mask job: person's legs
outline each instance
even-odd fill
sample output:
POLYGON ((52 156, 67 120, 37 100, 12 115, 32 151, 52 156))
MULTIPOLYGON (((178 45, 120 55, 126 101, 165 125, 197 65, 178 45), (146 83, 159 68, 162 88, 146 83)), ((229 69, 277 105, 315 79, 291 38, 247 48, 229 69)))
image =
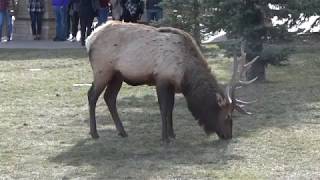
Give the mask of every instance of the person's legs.
POLYGON ((70 35, 70 28, 71 30, 70 25, 70 19, 71 19, 70 15, 68 11, 68 8, 66 7, 64 7, 63 14, 64 12, 65 22, 64 20, 65 24, 65 39, 68 39, 70 35))
POLYGON ((0 11, 0 43, 2 39, 2 28, 4 21, 5 15, 5 11, 1 10, 0 11))
POLYGON ((72 23, 72 37, 73 39, 76 38, 78 30, 79 20, 79 14, 78 12, 74 12, 72 15, 71 19, 72 23))
POLYGON ((13 19, 12 15, 8 13, 7 15, 8 19, 7 17, 8 26, 7 37, 7 41, 11 41, 12 37, 13 29, 13 19))
POLYGON ((58 6, 54 6, 55 15, 56 29, 56 35, 54 39, 55 40, 59 40, 59 39, 61 36, 61 29, 60 31, 61 27, 60 28, 61 24, 60 22, 61 22, 60 7, 58 6))
POLYGON ((125 23, 126 22, 130 22, 131 20, 131 16, 128 10, 124 9, 123 8, 123 12, 122 17, 125 23))
POLYGON ((61 17, 62 17, 61 19, 62 23, 61 21, 62 27, 61 29, 62 33, 62 40, 66 40, 68 35, 69 35, 69 32, 67 32, 67 27, 68 29, 67 22, 67 7, 61 7, 61 17))
POLYGON ((88 17, 87 20, 87 26, 86 24, 87 28, 87 36, 86 37, 90 36, 91 32, 92 32, 92 28, 91 28, 93 23, 94 17, 88 17))
POLYGON ((80 23, 81 37, 81 45, 84 46, 85 44, 86 27, 87 17, 85 16, 80 16, 80 23))
POLYGON ((65 25, 64 20, 65 22, 65 17, 63 12, 63 8, 60 6, 54 6, 56 17, 56 36, 54 40, 61 41, 65 40, 65 25))
POLYGON ((36 19, 37 23, 36 21, 37 27, 37 32, 36 30, 37 35, 37 39, 40 40, 41 35, 42 31, 42 21, 43 13, 41 12, 37 12, 36 15, 36 19))
POLYGON ((32 35, 35 36, 36 36, 36 13, 34 12, 30 12, 31 23, 32 35))

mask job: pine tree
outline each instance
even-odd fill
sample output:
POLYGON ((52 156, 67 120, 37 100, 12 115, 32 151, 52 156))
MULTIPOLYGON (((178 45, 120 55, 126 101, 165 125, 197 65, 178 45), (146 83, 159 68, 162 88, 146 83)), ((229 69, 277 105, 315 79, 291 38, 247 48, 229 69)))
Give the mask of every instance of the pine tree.
MULTIPOLYGON (((240 0, 163 0, 163 5, 165 12, 165 24, 171 26, 183 29, 192 34, 199 43, 204 32, 215 32, 221 30, 227 31, 228 38, 243 39, 247 42, 246 45, 247 59, 249 60, 261 55, 263 51, 264 43, 273 38, 275 34, 280 33, 287 33, 287 28, 308 20, 309 16, 320 14, 320 0, 240 0), (271 20, 275 15, 280 19, 284 18, 288 20, 281 26, 276 27, 272 26, 271 20)), ((257 77, 262 81, 266 79, 265 71, 266 65, 271 62, 262 60, 262 58, 253 65, 252 70, 247 74, 247 78, 250 79, 257 77)), ((317 20, 314 25, 319 24, 320 19, 317 20)), ((280 34, 278 37, 286 37, 284 34, 280 34)))

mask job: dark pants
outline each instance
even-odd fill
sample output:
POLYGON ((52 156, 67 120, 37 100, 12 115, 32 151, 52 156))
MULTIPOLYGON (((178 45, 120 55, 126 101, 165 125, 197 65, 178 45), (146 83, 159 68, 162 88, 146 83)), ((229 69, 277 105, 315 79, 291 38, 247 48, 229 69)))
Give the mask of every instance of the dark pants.
POLYGON ((72 37, 76 37, 78 31, 79 19, 79 12, 73 12, 73 14, 71 16, 71 22, 72 28, 71 26, 72 33, 72 37))
POLYGON ((66 39, 68 39, 71 31, 71 16, 67 10, 66 17, 66 23, 65 21, 66 25, 66 39))
POLYGON ((92 25, 94 18, 94 16, 80 16, 80 20, 81 32, 81 42, 83 43, 85 41, 86 37, 87 37, 91 34, 92 30, 92 25))
POLYGON ((37 35, 41 35, 42 27, 42 19, 43 13, 41 12, 30 12, 31 22, 32 33, 34 36, 37 35))

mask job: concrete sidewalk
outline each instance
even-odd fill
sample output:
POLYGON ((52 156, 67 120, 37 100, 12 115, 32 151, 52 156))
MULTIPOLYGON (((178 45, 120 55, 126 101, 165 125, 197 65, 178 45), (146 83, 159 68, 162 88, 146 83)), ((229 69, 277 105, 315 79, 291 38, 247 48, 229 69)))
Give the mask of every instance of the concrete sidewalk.
POLYGON ((82 48, 86 48, 83 46, 81 46, 80 42, 59 41, 45 40, 41 40, 37 41, 33 40, 12 40, 14 41, 5 42, 1 42, 0 45, 0 49, 69 49, 82 48))

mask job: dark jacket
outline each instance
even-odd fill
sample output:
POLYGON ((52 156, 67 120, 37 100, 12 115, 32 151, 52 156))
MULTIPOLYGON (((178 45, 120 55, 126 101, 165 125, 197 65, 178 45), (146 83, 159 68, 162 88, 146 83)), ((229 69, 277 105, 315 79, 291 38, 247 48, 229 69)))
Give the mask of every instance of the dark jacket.
POLYGON ((68 8, 70 15, 71 15, 75 12, 79 12, 80 8, 80 0, 70 0, 70 2, 68 8))
POLYGON ((100 0, 100 7, 103 8, 107 8, 110 1, 111 0, 100 0))
POLYGON ((93 5, 93 0, 80 0, 80 13, 79 11, 80 16, 84 17, 84 16, 89 17, 93 17, 97 14, 96 13, 93 8, 92 3, 93 5))

